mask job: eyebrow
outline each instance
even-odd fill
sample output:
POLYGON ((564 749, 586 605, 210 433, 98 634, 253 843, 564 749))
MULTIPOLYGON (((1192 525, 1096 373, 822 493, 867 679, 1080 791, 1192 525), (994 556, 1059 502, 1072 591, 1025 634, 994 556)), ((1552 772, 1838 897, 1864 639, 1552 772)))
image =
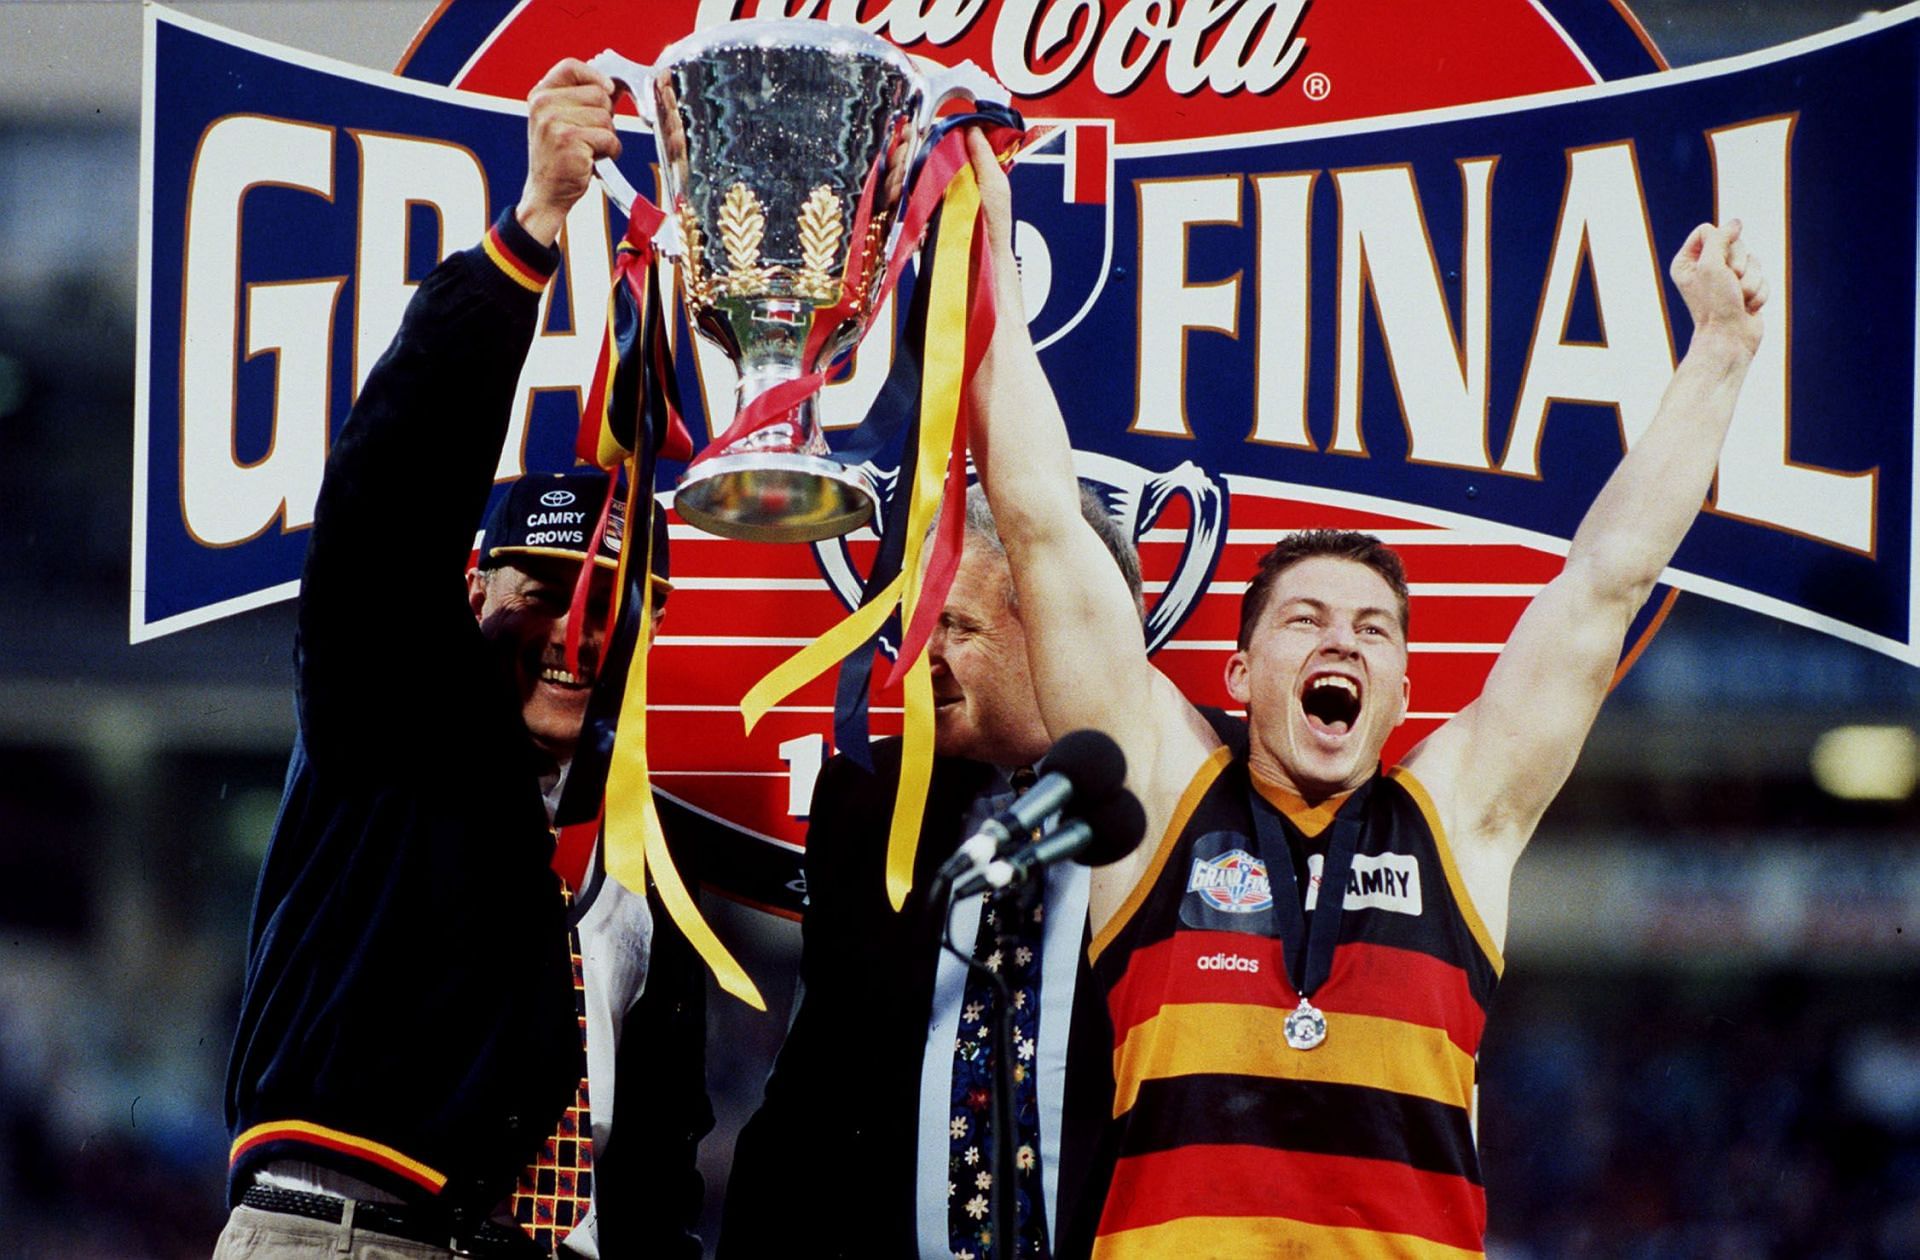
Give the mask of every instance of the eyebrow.
MULTIPOLYGON (((1397 610, 1380 606, 1363 606, 1354 611, 1355 620, 1359 620, 1374 617, 1385 618, 1401 629, 1397 610)), ((1321 612, 1331 611, 1332 606, 1316 597, 1302 595, 1285 599, 1277 606, 1282 609, 1298 605, 1303 605, 1321 612)))

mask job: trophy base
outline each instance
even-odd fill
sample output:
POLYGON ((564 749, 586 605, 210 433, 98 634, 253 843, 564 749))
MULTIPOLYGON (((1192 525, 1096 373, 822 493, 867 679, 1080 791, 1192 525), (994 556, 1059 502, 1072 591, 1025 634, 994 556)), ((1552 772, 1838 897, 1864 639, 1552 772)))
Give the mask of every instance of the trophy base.
POLYGON ((683 520, 711 534, 739 540, 757 542, 812 542, 845 535, 871 520, 878 498, 862 473, 834 461, 804 454, 755 452, 719 456, 701 463, 676 491, 675 507, 683 520))

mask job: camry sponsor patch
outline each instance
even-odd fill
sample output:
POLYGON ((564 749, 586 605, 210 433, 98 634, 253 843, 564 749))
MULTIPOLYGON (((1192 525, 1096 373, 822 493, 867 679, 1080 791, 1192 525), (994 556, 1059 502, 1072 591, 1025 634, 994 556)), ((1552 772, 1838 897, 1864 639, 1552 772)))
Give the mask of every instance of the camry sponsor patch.
POLYGON ((1249 914, 1267 910, 1273 905, 1272 889, 1266 866, 1259 858, 1241 849, 1234 849, 1211 859, 1196 857, 1193 862, 1187 887, 1188 894, 1197 894, 1209 907, 1228 913, 1249 914))
MULTIPOLYGON (((1419 865, 1416 857, 1408 854, 1386 853, 1378 855, 1357 854, 1353 857, 1343 904, 1346 910, 1373 908, 1418 916, 1423 910, 1419 865)), ((1324 855, 1313 854, 1308 857, 1309 885, 1304 907, 1310 912, 1316 906, 1321 885, 1324 855)))

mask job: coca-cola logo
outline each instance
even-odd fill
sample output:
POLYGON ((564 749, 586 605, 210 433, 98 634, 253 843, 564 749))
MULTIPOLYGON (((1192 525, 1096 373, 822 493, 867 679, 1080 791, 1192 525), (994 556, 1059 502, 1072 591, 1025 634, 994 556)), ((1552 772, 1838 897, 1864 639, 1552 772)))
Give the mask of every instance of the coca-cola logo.
POLYGON ((511 97, 521 97, 558 55, 588 56, 609 46, 642 63, 694 30, 738 19, 808 17, 861 26, 913 54, 947 66, 969 59, 999 79, 1032 118, 1114 118, 1121 143, 1250 132, 1473 102, 1587 84, 1601 77, 1656 69, 1658 58, 1622 41, 1623 27, 1643 41, 1630 15, 1607 5, 1604 14, 1560 0, 1477 9, 1467 22, 1456 7, 1415 0, 1372 0, 1364 5, 1285 0, 726 0, 654 0, 645 6, 582 6, 563 0, 528 0, 496 27, 472 0, 451 0, 421 37, 406 67, 409 74, 511 97), (1586 44, 1602 46, 1622 64, 1605 70, 1586 44))
MULTIPOLYGON (((1414 709, 1383 752, 1389 763, 1473 698, 1527 600, 1559 571, 1566 538, 1658 398, 1688 327, 1659 266, 1702 217, 1735 215, 1781 289, 1704 511, 1670 570, 1677 583, 1919 661, 1912 624, 1912 151, 1858 143, 1914 79, 1911 13, 1738 64, 1657 77, 1658 56, 1619 6, 1545 0, 1461 8, 1407 0, 1306 6, 1238 0, 655 0, 644 7, 447 0, 402 59, 405 84, 234 40, 197 19, 151 10, 151 154, 142 192, 143 317, 130 633, 141 641, 288 597, 296 585, 324 460, 359 382, 392 335, 431 250, 476 240, 513 200, 526 154, 522 97, 555 60, 611 47, 645 61, 709 20, 800 14, 857 21, 939 64, 970 59, 1018 85, 1027 119, 1056 124, 1014 167, 1016 242, 1029 329, 1064 408, 1083 474, 1140 546, 1156 665, 1194 701, 1229 707, 1220 666, 1235 641, 1239 597, 1262 552, 1287 531, 1325 524, 1374 530, 1403 553, 1412 587, 1414 709), (1797 303, 1796 294, 1847 294, 1850 317, 1797 303), (1550 98, 1434 108, 1593 82, 1550 98), (1389 114, 1341 126, 1271 129, 1389 114)), ((738 703, 747 687, 841 618, 877 545, 870 531, 824 549, 739 545, 670 520, 677 594, 650 662, 648 753, 669 822, 743 898, 792 909, 813 778, 832 750, 833 677, 807 684, 744 735, 738 703)), ((569 467, 620 223, 596 191, 577 207, 512 414, 498 478, 569 467)), ((832 437, 864 414, 888 374, 894 321, 881 319, 821 401, 832 437)), ((683 333, 675 354, 690 425, 702 436, 733 413, 726 355, 683 333)), ((651 187, 651 141, 634 122, 622 162, 634 182, 651 187)), ((898 730, 899 694, 875 691, 873 730, 898 730)), ((1659 599, 1627 637, 1643 643, 1659 599)))
MULTIPOLYGON (((1298 31, 1309 5, 1307 0, 1235 0, 1178 4, 1147 0, 1103 4, 1100 0, 1010 0, 996 7, 982 0, 953 3, 891 3, 880 7, 841 0, 814 0, 787 8, 789 17, 812 17, 858 25, 907 49, 924 44, 936 49, 950 49, 971 34, 984 32, 990 52, 984 67, 1018 97, 1040 98, 1084 76, 1104 96, 1125 96, 1151 76, 1182 97, 1199 92, 1269 94, 1287 80, 1307 48, 1298 31)), ((700 27, 742 18, 768 16, 777 6, 750 0, 702 0, 695 22, 700 27)))

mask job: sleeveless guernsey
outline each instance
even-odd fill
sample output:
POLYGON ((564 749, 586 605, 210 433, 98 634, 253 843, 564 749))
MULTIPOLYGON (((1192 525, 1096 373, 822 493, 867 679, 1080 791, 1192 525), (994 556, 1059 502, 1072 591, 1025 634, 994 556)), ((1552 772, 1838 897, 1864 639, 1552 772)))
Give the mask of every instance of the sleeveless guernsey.
MULTIPOLYGON (((1316 822, 1348 829, 1353 855, 1326 979, 1309 996, 1326 1020, 1326 1040, 1310 1050, 1293 1049, 1282 1030, 1298 1003, 1274 898, 1298 898, 1290 853, 1262 852, 1247 767, 1222 749, 1195 774, 1140 885, 1092 944, 1093 970, 1107 994, 1114 1030, 1115 1100, 1108 1150, 1112 1176, 1093 1251, 1097 1260, 1143 1257, 1478 1257, 1484 1251, 1485 1201, 1472 1128, 1475 1057, 1502 960, 1466 894, 1426 790, 1405 770, 1375 776, 1330 813, 1281 807, 1289 836, 1310 849, 1316 822)), ((1321 918, 1334 903, 1318 883, 1323 857, 1309 857, 1308 919, 1321 918)))

